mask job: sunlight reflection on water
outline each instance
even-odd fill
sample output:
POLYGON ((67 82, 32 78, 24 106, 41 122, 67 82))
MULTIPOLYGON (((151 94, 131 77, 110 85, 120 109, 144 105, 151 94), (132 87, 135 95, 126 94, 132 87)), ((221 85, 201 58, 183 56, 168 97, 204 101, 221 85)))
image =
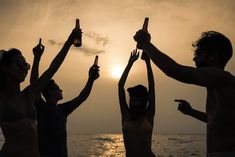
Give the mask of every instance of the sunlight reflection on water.
MULTIPOLYGON (((99 134, 97 135, 70 135, 69 140, 69 153, 71 157, 120 157, 125 156, 125 151, 122 134, 99 134)), ((206 151, 205 140, 205 135, 159 135, 153 136, 152 145, 152 149, 154 153, 159 157, 203 157, 206 151)))
MULTIPOLYGON (((125 157, 125 151, 122 134, 98 134, 88 135, 68 134, 68 145, 69 157, 125 157)), ((206 142, 205 135, 154 135, 152 139, 152 149, 153 153, 157 155, 157 157, 204 157, 206 150, 206 142)), ((0 147, 3 144, 4 140, 2 135, 0 133, 0 147)))

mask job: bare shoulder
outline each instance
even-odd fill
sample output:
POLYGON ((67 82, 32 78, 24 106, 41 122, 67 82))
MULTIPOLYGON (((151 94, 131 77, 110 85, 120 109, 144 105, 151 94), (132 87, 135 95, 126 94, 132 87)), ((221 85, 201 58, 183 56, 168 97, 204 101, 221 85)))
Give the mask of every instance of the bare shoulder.
POLYGON ((30 84, 28 87, 27 85, 27 87, 23 89, 22 94, 27 100, 29 102, 34 102, 35 98, 36 98, 36 94, 33 92, 32 87, 30 84))
POLYGON ((229 72, 217 67, 204 67, 200 68, 195 68, 191 74, 190 78, 192 79, 187 83, 190 83, 206 87, 216 87, 235 86, 235 77, 229 72))

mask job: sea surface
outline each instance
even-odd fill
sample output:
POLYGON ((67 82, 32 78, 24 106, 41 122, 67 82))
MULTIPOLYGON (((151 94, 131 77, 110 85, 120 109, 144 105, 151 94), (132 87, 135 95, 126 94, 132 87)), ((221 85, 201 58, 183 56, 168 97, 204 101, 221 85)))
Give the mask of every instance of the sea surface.
MULTIPOLYGON (((122 134, 94 134, 90 135, 72 134, 68 134, 68 145, 69 157, 125 157, 125 151, 122 134)), ((158 157, 205 157, 206 147, 206 136, 204 135, 162 135, 156 134, 158 135, 153 135, 152 145, 152 149, 154 153, 158 157)), ((2 146, 4 139, 2 135, 0 135, 0 146, 2 146)))

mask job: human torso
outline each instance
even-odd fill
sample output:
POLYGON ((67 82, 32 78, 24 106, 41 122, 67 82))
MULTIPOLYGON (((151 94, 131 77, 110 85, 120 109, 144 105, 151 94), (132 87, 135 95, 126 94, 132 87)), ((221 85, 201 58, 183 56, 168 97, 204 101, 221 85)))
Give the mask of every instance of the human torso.
POLYGON ((38 118, 38 130, 39 144, 40 154, 43 155, 48 155, 60 157, 66 157, 67 155, 67 137, 66 128, 67 116, 63 111, 59 104, 59 106, 48 104, 42 101, 39 101, 41 102, 37 104, 38 118))
POLYGON ((142 118, 133 120, 129 119, 123 121, 122 124, 123 135, 126 152, 126 156, 128 157, 133 156, 141 156, 150 157, 154 156, 154 155, 151 150, 151 144, 152 136, 153 124, 151 124, 147 118, 143 117, 142 118))
POLYGON ((28 157, 37 157, 39 156, 37 136, 36 119, 36 113, 34 108, 33 105, 28 102, 27 98, 24 93, 23 93, 16 95, 8 96, 4 94, 0 93, 0 105, 1 109, 0 118, 0 123, 1 127, 5 140, 1 151, 4 155, 13 157, 18 156, 21 154, 21 156, 28 157))
POLYGON ((235 87, 230 86, 232 87, 209 88, 207 88, 207 101, 206 105, 207 117, 208 120, 207 125, 207 150, 209 153, 212 152, 235 152, 235 87))

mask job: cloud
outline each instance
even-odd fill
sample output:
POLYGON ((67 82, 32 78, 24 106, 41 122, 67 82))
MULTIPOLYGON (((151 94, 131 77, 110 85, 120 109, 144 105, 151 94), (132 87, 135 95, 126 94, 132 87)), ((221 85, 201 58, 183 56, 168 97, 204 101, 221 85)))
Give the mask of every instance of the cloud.
POLYGON ((86 45, 82 45, 82 47, 78 49, 81 51, 87 56, 90 56, 102 53, 105 53, 105 50, 102 49, 98 50, 100 49, 95 49, 90 47, 86 45))
POLYGON ((63 45, 61 42, 58 42, 52 39, 50 39, 49 38, 48 43, 53 46, 56 45, 60 46, 63 45))
POLYGON ((109 41, 108 37, 104 37, 99 34, 92 31, 88 32, 90 33, 84 33, 84 35, 93 40, 98 44, 101 44, 104 48, 109 42, 109 41))
MULTIPOLYGON (((75 47, 71 47, 75 50, 80 50, 78 51, 81 52, 85 54, 86 56, 90 56, 102 53, 105 53, 105 50, 103 49, 96 49, 91 47, 87 45, 84 45, 83 43, 82 47, 81 47, 78 49, 75 47)), ((48 40, 48 43, 53 46, 59 46, 63 45, 63 44, 52 39, 48 40)))
MULTIPOLYGON (((81 52, 85 54, 86 56, 97 55, 95 54, 105 53, 105 47, 109 42, 109 41, 108 37, 101 36, 101 35, 92 31, 88 32, 90 33, 84 33, 84 36, 89 38, 92 42, 87 43, 89 44, 83 44, 79 49, 75 48, 77 49, 74 48, 74 50, 80 50, 76 52, 81 52), (96 44, 92 45, 92 43, 93 42, 96 44), (92 48, 95 47, 97 48, 92 48)), ((64 44, 61 42, 59 42, 53 39, 49 39, 48 42, 51 46, 60 46, 64 44)))

